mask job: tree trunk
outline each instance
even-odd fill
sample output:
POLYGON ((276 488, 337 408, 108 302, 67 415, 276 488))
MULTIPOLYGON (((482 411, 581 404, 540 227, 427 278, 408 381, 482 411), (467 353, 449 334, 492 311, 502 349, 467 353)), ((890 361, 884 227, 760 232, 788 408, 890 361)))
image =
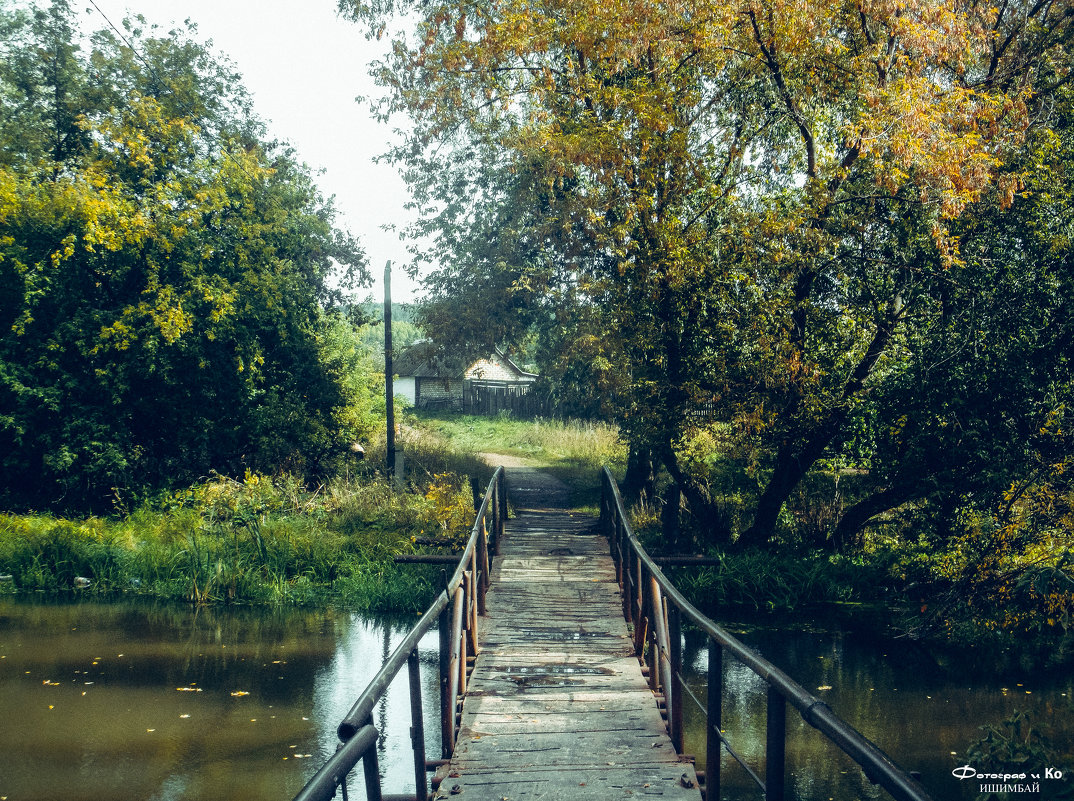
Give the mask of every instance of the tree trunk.
POLYGON ((706 539, 713 544, 728 545, 732 534, 730 522, 717 506, 682 472, 673 449, 669 447, 664 454, 663 463, 680 491, 686 498, 691 515, 701 530, 707 535, 706 539))
POLYGON ((840 518, 833 532, 832 541, 835 548, 840 551, 848 546, 857 542, 859 532, 870 519, 909 500, 914 495, 908 486, 896 486, 883 489, 863 499, 847 509, 840 518))
POLYGON ((679 520, 682 494, 680 487, 677 483, 669 487, 665 495, 662 516, 663 533, 667 549, 671 554, 679 551, 680 529, 680 524, 679 520))
POLYGON ((655 491, 655 468, 652 452, 649 448, 630 446, 628 456, 626 472, 623 483, 623 494, 624 502, 629 506, 644 497, 652 498, 655 491))
POLYGON ((738 543, 745 546, 768 544, 774 534, 779 514, 790 495, 808 471, 836 437, 842 426, 843 414, 835 414, 799 448, 786 444, 778 451, 774 470, 758 501, 752 525, 739 537, 738 543))

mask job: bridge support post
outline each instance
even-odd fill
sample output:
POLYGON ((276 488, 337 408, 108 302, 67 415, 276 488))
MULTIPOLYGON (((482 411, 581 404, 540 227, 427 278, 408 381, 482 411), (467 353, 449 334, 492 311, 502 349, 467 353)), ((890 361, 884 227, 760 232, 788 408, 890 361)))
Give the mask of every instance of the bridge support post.
POLYGON ((766 801, 783 801, 785 784, 786 703, 782 694, 769 684, 767 695, 767 714, 765 796, 766 801))
POLYGON ((682 754, 684 750, 682 673, 681 611, 674 605, 668 605, 668 631, 671 668, 671 683, 669 709, 669 719, 672 741, 678 753, 682 754))
POLYGON ((408 656, 409 687, 412 721, 411 732, 416 790, 416 801, 428 801, 428 784, 426 772, 426 760, 424 726, 422 704, 422 692, 418 652, 415 648, 408 656))
POLYGON ((454 716, 453 683, 451 675, 451 649, 452 633, 450 604, 438 615, 439 637, 440 718, 441 722, 441 755, 443 759, 449 759, 454 749, 454 716))
MULTIPOLYGON (((381 801, 382 797, 379 768, 379 761, 376 746, 365 751, 362 760, 366 791, 367 801, 381 801)), ((372 717, 367 721, 366 726, 373 726, 372 717)))
POLYGON ((504 533, 504 526, 508 518, 508 503, 506 485, 506 470, 501 468, 497 489, 500 510, 499 527, 496 532, 496 536, 493 554, 495 555, 498 551, 500 540, 504 533))
POLYGON ((707 707, 705 785, 705 801, 717 801, 720 797, 722 742, 722 698, 723 686, 722 675, 723 649, 715 639, 709 639, 708 648, 707 707))
POLYGON ((476 557, 479 579, 477 586, 477 608, 478 614, 483 616, 487 614, 486 603, 486 593, 490 585, 490 564, 488 550, 488 534, 484 518, 482 517, 479 524, 479 531, 477 541, 476 557))

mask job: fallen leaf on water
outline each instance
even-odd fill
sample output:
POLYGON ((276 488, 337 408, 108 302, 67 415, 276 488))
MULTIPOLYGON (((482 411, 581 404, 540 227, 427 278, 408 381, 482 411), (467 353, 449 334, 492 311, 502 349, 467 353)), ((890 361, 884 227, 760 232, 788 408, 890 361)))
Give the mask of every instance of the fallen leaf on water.
POLYGON ((202 688, 192 687, 177 687, 176 690, 180 692, 202 692, 202 688))
POLYGON ((233 697, 239 697, 246 696, 250 694, 248 691, 243 691, 234 691, 229 694, 233 697))
POLYGON ((818 691, 824 691, 831 690, 833 686, 827 685, 823 685, 818 687, 817 688, 818 691))
POLYGON ((47 679, 42 682, 43 685, 48 686, 59 686, 59 682, 52 681, 52 680, 47 679))

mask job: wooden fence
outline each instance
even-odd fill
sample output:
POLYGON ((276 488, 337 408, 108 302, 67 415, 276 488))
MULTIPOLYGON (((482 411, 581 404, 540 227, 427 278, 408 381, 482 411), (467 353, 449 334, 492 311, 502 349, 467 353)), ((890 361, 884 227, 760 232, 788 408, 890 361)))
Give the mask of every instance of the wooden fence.
POLYGON ((462 402, 462 410, 470 414, 495 415, 502 411, 508 411, 513 416, 521 418, 550 417, 555 416, 556 409, 550 398, 532 391, 532 385, 507 381, 469 380, 464 383, 462 402))

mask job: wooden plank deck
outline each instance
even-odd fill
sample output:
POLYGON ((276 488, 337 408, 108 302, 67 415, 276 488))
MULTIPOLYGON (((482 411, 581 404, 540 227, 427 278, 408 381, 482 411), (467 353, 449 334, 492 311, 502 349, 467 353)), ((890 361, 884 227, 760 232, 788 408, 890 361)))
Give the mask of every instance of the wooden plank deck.
POLYGON ((512 468, 508 476, 512 497, 525 506, 510 520, 492 569, 492 584, 487 596, 487 617, 481 618, 481 649, 468 685, 456 747, 436 797, 494 801, 621 799, 651 796, 696 801, 700 797, 692 764, 680 762, 632 648, 607 541, 596 534, 594 519, 539 504, 557 501, 556 492, 548 493, 547 477, 512 468))

